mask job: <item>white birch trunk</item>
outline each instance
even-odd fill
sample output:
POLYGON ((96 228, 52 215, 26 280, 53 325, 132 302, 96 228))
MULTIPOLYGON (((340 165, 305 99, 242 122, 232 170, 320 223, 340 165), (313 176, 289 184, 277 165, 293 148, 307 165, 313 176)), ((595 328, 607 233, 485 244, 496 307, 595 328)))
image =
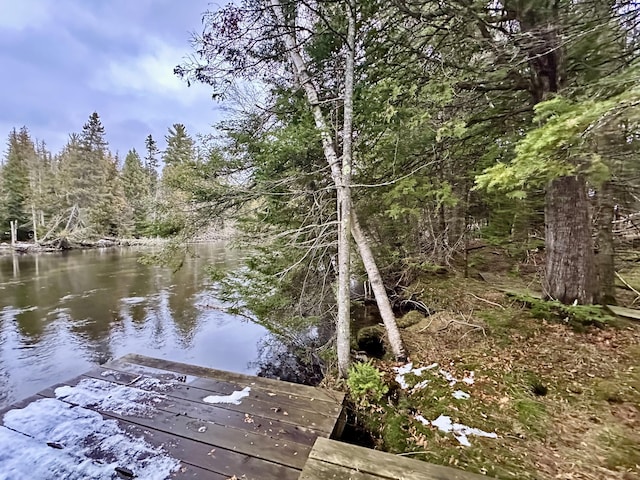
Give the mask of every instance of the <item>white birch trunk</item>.
POLYGON ((34 236, 34 243, 38 244, 37 227, 37 219, 36 210, 34 205, 32 205, 32 221, 34 236))
POLYGON ((10 224, 11 244, 12 246, 16 244, 17 240, 17 221, 13 220, 9 222, 11 223, 10 224))
POLYGON ((371 285, 377 305, 387 332, 388 340, 393 353, 397 360, 405 361, 406 355, 400 334, 387 293, 374 256, 370 247, 370 242, 360 226, 357 216, 352 215, 351 231, 355 240, 371 285))
POLYGON ((347 3, 348 17, 347 48, 345 67, 343 142, 341 181, 338 187, 340 194, 338 198, 339 225, 338 236, 338 257, 339 275, 337 300, 338 306, 337 333, 337 352, 339 372, 340 376, 346 378, 348 374, 350 357, 350 269, 351 263, 350 259, 351 199, 350 185, 351 181, 353 113, 353 95, 355 52, 355 0, 349 0, 347 3))
POLYGON ((349 284, 349 241, 344 229, 351 230, 369 277, 389 338, 394 355, 398 358, 404 358, 404 351, 394 316, 367 238, 360 229, 355 212, 351 210, 350 180, 351 176, 353 106, 354 61, 355 47, 355 0, 349 0, 350 13, 348 38, 349 52, 347 58, 345 84, 343 140, 343 157, 342 167, 333 143, 330 130, 320 106, 318 91, 308 72, 305 61, 300 51, 293 31, 287 30, 285 17, 279 0, 269 0, 277 21, 281 25, 280 31, 287 49, 287 54, 294 68, 295 76, 303 89, 312 110, 315 124, 321 138, 324 155, 330 167, 332 179, 337 189, 338 216, 340 220, 338 250, 339 277, 337 298, 338 308, 337 334, 338 338, 338 362, 341 375, 345 375, 349 362, 350 326, 349 309, 350 305, 349 284), (354 232, 354 225, 358 225, 358 231, 354 232))

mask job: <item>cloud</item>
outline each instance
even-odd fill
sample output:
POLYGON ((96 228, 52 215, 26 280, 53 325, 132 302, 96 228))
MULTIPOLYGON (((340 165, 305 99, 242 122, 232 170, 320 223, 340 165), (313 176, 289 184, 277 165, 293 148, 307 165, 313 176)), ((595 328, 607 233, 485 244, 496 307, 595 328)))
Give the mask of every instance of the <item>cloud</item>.
POLYGON ((106 2, 78 0, 0 0, 0 63, 4 67, 0 79, 0 137, 8 134, 11 128, 26 125, 34 137, 45 140, 54 152, 62 148, 70 132, 79 132, 90 114, 96 110, 101 116, 111 149, 122 154, 132 147, 143 151, 145 137, 150 133, 161 143, 169 127, 174 123, 184 123, 191 134, 211 132, 211 125, 220 119, 220 112, 211 98, 209 89, 201 84, 189 87, 173 74, 173 68, 190 53, 189 33, 200 26, 200 15, 207 7, 207 0, 200 0, 182 3, 171 0, 110 0, 106 2))
POLYGON ((37 28, 47 23, 51 17, 53 2, 45 0, 22 0, 18 1, 12 0, 0 0, 0 30, 19 31, 30 29, 37 28))
POLYGON ((191 88, 187 88, 186 84, 173 73, 174 67, 183 61, 188 52, 188 48, 173 46, 154 38, 149 38, 146 43, 147 50, 136 56, 110 60, 104 68, 97 71, 92 81, 92 85, 99 90, 119 94, 130 93, 136 93, 143 96, 150 95, 169 97, 173 100, 188 105, 210 98, 209 89, 202 85, 196 85, 191 88))

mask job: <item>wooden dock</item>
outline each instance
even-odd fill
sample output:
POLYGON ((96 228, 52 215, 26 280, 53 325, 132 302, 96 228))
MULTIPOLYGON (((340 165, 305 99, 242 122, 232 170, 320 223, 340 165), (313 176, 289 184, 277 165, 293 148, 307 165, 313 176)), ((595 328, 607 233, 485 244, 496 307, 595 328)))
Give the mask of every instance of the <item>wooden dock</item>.
POLYGON ((154 480, 163 478, 220 480, 224 479, 297 480, 317 438, 339 435, 343 426, 343 393, 136 355, 127 355, 72 380, 52 387, 3 411, 0 432, 0 477, 16 479, 134 478, 154 480))
POLYGON ((488 477, 412 459, 319 437, 316 441, 315 445, 298 480, 449 480, 492 480, 488 477))
POLYGON ((343 393, 301 385, 136 355, 127 355, 66 382, 51 387, 0 412, 0 479, 23 480, 103 480, 127 479, 152 480, 178 479, 215 480, 347 480, 474 480, 486 477, 330 440, 340 435, 344 426, 343 393))

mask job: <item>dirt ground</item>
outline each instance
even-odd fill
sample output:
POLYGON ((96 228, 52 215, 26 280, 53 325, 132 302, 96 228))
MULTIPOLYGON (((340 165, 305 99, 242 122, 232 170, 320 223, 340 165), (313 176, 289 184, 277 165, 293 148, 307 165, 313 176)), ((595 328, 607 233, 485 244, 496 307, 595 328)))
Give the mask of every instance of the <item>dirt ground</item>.
MULTIPOLYGON (((373 433, 377 448, 435 463, 449 465, 501 479, 577 480, 640 479, 640 323, 605 317, 605 327, 582 325, 511 298, 478 277, 467 279, 452 274, 445 277, 427 278, 413 286, 417 298, 438 311, 433 315, 407 322, 402 334, 414 368, 431 367, 404 376, 405 388, 399 385, 397 368, 403 366, 387 360, 374 361, 390 391, 382 400, 355 408, 357 421, 373 433), (454 422, 497 434, 497 438, 468 435, 469 446, 463 446, 454 433, 446 433, 432 424, 441 415, 447 415, 454 422)), ((525 289, 532 284, 529 280, 503 272, 498 274, 505 283, 525 289)), ((640 279, 640 265, 622 269, 631 283, 640 279)), ((626 288, 618 293, 628 306, 638 297, 626 288)))

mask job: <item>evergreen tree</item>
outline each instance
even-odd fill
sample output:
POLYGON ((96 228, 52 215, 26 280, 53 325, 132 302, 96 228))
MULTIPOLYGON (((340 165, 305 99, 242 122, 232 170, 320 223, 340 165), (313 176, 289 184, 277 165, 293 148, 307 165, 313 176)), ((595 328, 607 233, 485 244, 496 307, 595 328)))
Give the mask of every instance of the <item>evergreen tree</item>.
POLYGON ((4 200, 3 225, 15 220, 20 225, 26 224, 30 219, 28 202, 29 196, 29 186, 28 153, 27 147, 30 140, 28 137, 28 132, 23 128, 19 133, 15 129, 9 134, 8 143, 8 149, 5 162, 3 169, 2 181, 4 200))
POLYGON ((165 138, 166 138, 167 146, 163 156, 163 161, 165 166, 177 165, 183 163, 187 163, 195 159, 195 142, 188 134, 184 125, 177 123, 172 126, 165 138))
POLYGON ((145 144, 146 152, 144 168, 148 172, 150 177, 157 180, 158 175, 158 171, 159 165, 157 156, 160 152, 157 146, 157 143, 150 133, 145 140, 145 144))
POLYGON ((148 171, 143 167, 141 158, 134 148, 128 152, 124 162, 121 176, 124 195, 131 209, 135 226, 134 231, 135 234, 142 234, 147 222, 147 208, 150 189, 148 171))

